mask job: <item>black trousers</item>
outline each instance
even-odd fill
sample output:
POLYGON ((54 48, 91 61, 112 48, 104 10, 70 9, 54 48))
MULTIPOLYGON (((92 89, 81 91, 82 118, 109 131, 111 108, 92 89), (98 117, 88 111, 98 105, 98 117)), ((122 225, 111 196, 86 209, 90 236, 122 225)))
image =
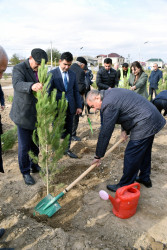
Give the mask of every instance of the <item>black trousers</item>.
POLYGON ((150 101, 152 102, 153 93, 155 93, 155 97, 157 95, 156 90, 156 89, 149 87, 149 95, 151 95, 151 100, 150 101))
POLYGON ((33 130, 30 130, 22 128, 18 126, 17 125, 18 137, 18 155, 19 167, 22 174, 29 174, 30 172, 30 168, 38 164, 33 163, 32 159, 30 159, 28 152, 31 151, 36 155, 34 156, 38 156, 39 152, 39 148, 35 145, 32 139, 33 130))
MULTIPOLYGON (((72 136, 76 136, 76 132, 78 127, 79 121, 79 119, 80 115, 74 115, 73 120, 72 132, 72 136)), ((84 101, 82 95, 80 95, 81 99, 82 107, 82 112, 84 108, 84 101)))
POLYGON ((161 112, 164 108, 165 112, 164 115, 166 115, 167 113, 167 100, 161 99, 154 99, 153 102, 154 105, 156 106, 160 113, 161 113, 161 112))
POLYGON ((72 132, 73 126, 73 124, 74 114, 71 114, 69 111, 69 109, 67 109, 66 117, 65 121, 64 130, 65 130, 63 134, 62 133, 62 138, 65 138, 69 133, 70 137, 68 147, 69 150, 71 143, 72 132))
POLYGON ((119 183, 120 186, 123 186, 128 185, 134 183, 138 173, 140 170, 139 176, 143 181, 147 181, 150 179, 151 169, 151 156, 152 146, 154 138, 154 135, 147 138, 140 140, 130 140, 127 146, 125 151, 123 175, 119 183))

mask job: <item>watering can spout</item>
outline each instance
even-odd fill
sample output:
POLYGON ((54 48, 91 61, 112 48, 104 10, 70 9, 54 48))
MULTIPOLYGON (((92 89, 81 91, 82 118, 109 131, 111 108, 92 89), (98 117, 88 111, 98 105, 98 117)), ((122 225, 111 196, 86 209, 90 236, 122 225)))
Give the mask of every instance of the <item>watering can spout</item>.
POLYGON ((109 194, 109 199, 111 202, 113 206, 116 211, 119 211, 120 203, 120 199, 118 198, 114 199, 116 198, 114 198, 110 195, 109 194))

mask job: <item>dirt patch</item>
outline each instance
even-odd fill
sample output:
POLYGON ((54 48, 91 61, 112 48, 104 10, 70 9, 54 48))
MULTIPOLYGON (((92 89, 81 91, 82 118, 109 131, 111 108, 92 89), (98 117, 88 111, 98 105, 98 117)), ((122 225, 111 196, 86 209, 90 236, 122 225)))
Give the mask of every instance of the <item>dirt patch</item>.
MULTIPOLYGON (((102 189, 106 190, 106 185, 109 184, 117 183, 122 175, 123 161, 124 151, 127 143, 122 144, 109 156, 104 159, 102 165, 91 172, 82 180, 58 201, 61 206, 60 210, 49 219, 47 216, 33 215, 34 208, 40 200, 46 196, 46 190, 43 182, 38 174, 33 174, 36 181, 35 185, 30 187, 25 185, 18 166, 17 151, 17 143, 14 148, 3 155, 5 174, 0 174, 0 188, 1 192, 0 215, 0 226, 5 228, 6 232, 0 240, 0 248, 28 249, 112 249, 167 249, 167 184, 166 180, 167 170, 167 156, 166 152, 167 144, 166 126, 155 138, 152 157, 152 173, 151 178, 153 183, 153 187, 148 189, 141 185, 141 195, 138 205, 136 214, 132 217, 124 220, 117 217, 112 213, 112 204, 108 201, 101 200, 98 193, 102 189)), ((62 172, 58 173, 55 177, 55 185, 53 189, 52 195, 57 195, 89 167, 94 155, 100 124, 100 116, 92 114, 90 116, 94 133, 92 136, 86 116, 81 117, 78 130, 78 134, 82 140, 81 142, 72 142, 72 151, 79 155, 79 159, 72 159, 65 156, 60 160, 59 165, 64 167, 62 172)), ((4 129, 9 129, 13 124, 9 118, 9 114, 11 107, 11 103, 7 100, 7 96, 11 95, 13 90, 9 89, 4 89, 6 104, 6 108, 2 115, 2 120, 4 129)), ((119 140, 120 127, 116 126, 115 130, 111 139, 109 147, 119 140)), ((109 192, 113 196, 116 194, 109 192)))

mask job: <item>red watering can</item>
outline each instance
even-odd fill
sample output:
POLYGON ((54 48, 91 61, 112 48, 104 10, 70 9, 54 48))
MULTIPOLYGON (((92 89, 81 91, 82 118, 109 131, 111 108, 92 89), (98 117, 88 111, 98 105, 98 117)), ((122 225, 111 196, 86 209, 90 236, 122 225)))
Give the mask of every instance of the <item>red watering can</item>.
POLYGON ((134 183, 129 185, 121 187, 122 188, 117 189, 116 193, 115 198, 114 198, 106 192, 103 190, 100 191, 99 194, 102 199, 107 200, 109 199, 111 202, 113 206, 113 210, 112 210, 114 214, 115 215, 120 218, 125 219, 126 219, 134 215, 136 212, 137 207, 139 198, 140 196, 140 184, 138 183, 134 183))

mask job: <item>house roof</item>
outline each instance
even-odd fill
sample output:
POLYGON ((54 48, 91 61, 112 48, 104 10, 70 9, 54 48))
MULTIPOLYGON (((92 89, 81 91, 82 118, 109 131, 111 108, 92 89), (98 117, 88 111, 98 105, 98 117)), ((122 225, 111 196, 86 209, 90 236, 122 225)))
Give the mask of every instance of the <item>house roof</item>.
POLYGON ((112 53, 108 54, 108 57, 121 57, 119 54, 115 53, 112 53))
POLYGON ((116 53, 111 53, 106 55, 102 54, 97 56, 97 58, 100 57, 104 57, 102 58, 106 57, 110 57, 113 58, 114 57, 123 58, 123 57, 116 53))
POLYGON ((146 61, 149 62, 157 62, 158 61, 162 62, 164 61, 160 58, 153 58, 146 61))

